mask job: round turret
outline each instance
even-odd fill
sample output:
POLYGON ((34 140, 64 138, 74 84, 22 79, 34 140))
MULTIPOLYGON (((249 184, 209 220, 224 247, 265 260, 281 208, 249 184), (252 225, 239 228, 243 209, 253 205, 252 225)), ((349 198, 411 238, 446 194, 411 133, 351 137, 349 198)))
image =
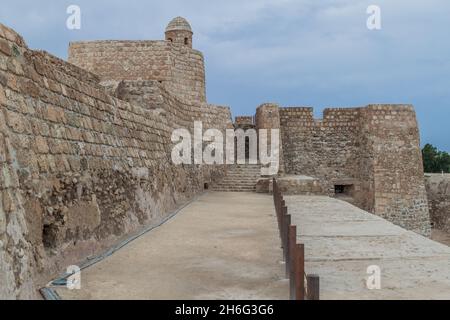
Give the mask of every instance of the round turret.
POLYGON ((193 33, 190 25, 186 19, 182 17, 176 17, 171 21, 166 28, 165 33, 165 39, 177 45, 184 45, 192 48, 192 39, 193 33))

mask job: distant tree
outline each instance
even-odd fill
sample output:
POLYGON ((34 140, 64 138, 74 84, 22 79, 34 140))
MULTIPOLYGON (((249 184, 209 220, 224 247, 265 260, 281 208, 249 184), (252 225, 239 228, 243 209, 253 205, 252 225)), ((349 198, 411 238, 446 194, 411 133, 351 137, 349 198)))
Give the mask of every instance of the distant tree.
POLYGON ((422 150, 424 170, 427 173, 441 173, 442 171, 445 173, 450 173, 450 156, 447 152, 438 150, 437 148, 430 144, 426 144, 422 150))

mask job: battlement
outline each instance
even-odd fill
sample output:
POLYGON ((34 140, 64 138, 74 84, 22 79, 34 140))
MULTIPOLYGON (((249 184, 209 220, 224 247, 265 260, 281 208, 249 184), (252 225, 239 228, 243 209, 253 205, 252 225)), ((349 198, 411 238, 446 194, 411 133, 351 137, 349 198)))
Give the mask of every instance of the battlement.
POLYGON ((254 117, 252 116, 236 116, 235 119, 235 125, 240 126, 245 126, 254 125, 254 117))

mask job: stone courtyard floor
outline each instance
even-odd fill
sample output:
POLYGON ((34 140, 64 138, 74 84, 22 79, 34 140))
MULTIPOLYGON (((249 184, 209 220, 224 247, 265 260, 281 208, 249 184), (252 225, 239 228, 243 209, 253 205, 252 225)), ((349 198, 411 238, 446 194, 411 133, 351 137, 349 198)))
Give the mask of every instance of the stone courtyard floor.
POLYGON ((298 243, 305 243, 305 268, 307 273, 317 273, 320 277, 320 291, 321 299, 450 299, 450 247, 401 228, 379 217, 359 209, 344 201, 322 196, 284 196, 289 212, 292 216, 292 223, 297 225, 298 243), (373 265, 380 266, 381 289, 367 290, 366 281, 368 276, 367 267, 373 265))
POLYGON ((81 272, 81 290, 57 289, 58 294, 64 299, 288 299, 288 282, 284 278, 284 269, 280 261, 282 256, 272 196, 253 193, 212 192, 203 195, 197 200, 185 207, 174 217, 159 227, 145 234, 105 259, 81 272))

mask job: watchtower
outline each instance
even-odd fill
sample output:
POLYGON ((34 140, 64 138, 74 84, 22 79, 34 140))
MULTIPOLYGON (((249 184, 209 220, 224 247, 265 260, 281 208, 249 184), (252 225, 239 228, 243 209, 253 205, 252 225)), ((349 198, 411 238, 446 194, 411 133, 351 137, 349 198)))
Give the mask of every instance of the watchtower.
POLYGON ((166 28, 165 33, 165 39, 177 45, 185 45, 192 49, 192 39, 193 33, 190 25, 186 19, 182 17, 176 17, 171 21, 166 28))

